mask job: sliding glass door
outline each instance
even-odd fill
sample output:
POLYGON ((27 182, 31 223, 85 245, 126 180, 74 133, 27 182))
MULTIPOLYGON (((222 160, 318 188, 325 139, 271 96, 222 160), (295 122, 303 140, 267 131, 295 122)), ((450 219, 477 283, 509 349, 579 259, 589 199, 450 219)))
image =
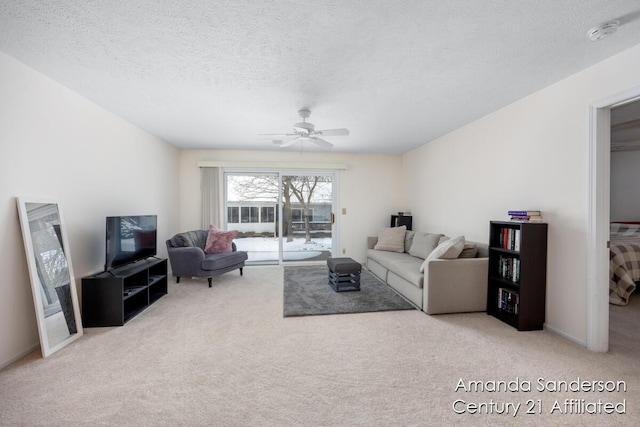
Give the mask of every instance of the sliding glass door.
POLYGON ((279 176, 275 174, 257 174, 225 173, 226 195, 226 229, 231 230, 237 230, 238 234, 234 241, 239 250, 247 251, 249 256, 248 263, 263 263, 270 264, 279 262, 279 247, 277 214, 279 194, 279 176))
POLYGON ((333 177, 329 175, 283 175, 281 179, 282 183, 282 237, 282 262, 309 261, 325 261, 331 256, 333 244, 333 223, 332 219, 333 205, 333 177))
POLYGON ((235 241, 238 249, 247 251, 249 255, 248 264, 269 264, 299 262, 323 262, 331 256, 334 245, 334 191, 335 179, 333 174, 295 174, 284 172, 225 172, 225 199, 226 209, 225 222, 227 230, 239 230, 235 241))

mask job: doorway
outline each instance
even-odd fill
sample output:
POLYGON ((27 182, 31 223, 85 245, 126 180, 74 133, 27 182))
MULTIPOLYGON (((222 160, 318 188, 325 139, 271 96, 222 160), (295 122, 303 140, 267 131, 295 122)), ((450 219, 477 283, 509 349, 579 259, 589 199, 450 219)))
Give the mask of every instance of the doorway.
POLYGON ((610 162, 611 140, 611 109, 636 101, 640 99, 640 87, 636 87, 627 91, 605 98, 594 103, 590 107, 589 189, 588 230, 587 289, 587 348, 592 351, 601 352, 608 352, 609 342, 609 291, 608 287, 609 275, 609 252, 608 248, 610 213, 610 162))
POLYGON ((334 222, 336 208, 336 174, 332 172, 320 172, 315 171, 225 171, 224 176, 225 200, 225 227, 229 230, 238 230, 238 234, 234 240, 239 250, 248 251, 247 265, 268 264, 315 263, 326 262, 337 246, 335 230, 337 226, 334 222))

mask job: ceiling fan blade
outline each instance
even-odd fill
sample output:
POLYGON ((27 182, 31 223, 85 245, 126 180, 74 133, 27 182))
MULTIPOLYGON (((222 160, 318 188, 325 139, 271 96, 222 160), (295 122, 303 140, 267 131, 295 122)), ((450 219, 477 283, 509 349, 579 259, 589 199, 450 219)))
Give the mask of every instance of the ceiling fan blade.
POLYGON ((271 134, 258 134, 258 137, 260 137, 260 139, 273 139, 273 137, 290 137, 297 136, 297 134, 277 133, 273 133, 271 134))
POLYGON ((282 142, 280 145, 281 149, 282 148, 288 147, 293 145, 299 141, 299 138, 290 138, 292 139, 282 141, 282 142))
POLYGON ((341 128, 339 129, 329 129, 316 131, 315 133, 324 136, 345 136, 349 135, 349 130, 345 128, 341 128))
POLYGON ((319 146, 325 148, 329 148, 333 147, 333 144, 321 138, 316 137, 313 137, 309 138, 310 141, 319 146))

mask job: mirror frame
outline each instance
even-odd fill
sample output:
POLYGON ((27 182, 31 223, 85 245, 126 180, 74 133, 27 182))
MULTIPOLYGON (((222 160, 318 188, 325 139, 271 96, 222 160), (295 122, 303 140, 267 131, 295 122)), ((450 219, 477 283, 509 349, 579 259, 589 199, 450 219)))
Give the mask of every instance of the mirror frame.
POLYGON ((57 351, 83 336, 83 331, 80 311, 78 301, 75 277, 73 271, 65 224, 59 204, 54 201, 43 199, 24 198, 20 197, 17 200, 18 210, 21 226, 34 303, 42 356, 47 357, 57 351), (39 204, 52 204, 56 206, 60 224, 60 232, 62 240, 62 246, 67 263, 72 304, 77 332, 60 342, 50 346, 49 338, 46 326, 43 302, 40 288, 41 286, 37 268, 28 215, 27 206, 28 203, 39 204))

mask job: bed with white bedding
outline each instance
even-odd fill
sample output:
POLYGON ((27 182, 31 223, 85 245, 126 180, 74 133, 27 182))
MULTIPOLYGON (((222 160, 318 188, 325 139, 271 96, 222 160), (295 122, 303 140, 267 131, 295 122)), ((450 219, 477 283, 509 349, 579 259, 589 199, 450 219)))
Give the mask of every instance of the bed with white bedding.
POLYGON ((610 228, 610 261, 609 300, 611 304, 620 305, 624 305, 628 304, 630 296, 636 290, 636 282, 640 281, 640 223, 613 222, 610 228))

